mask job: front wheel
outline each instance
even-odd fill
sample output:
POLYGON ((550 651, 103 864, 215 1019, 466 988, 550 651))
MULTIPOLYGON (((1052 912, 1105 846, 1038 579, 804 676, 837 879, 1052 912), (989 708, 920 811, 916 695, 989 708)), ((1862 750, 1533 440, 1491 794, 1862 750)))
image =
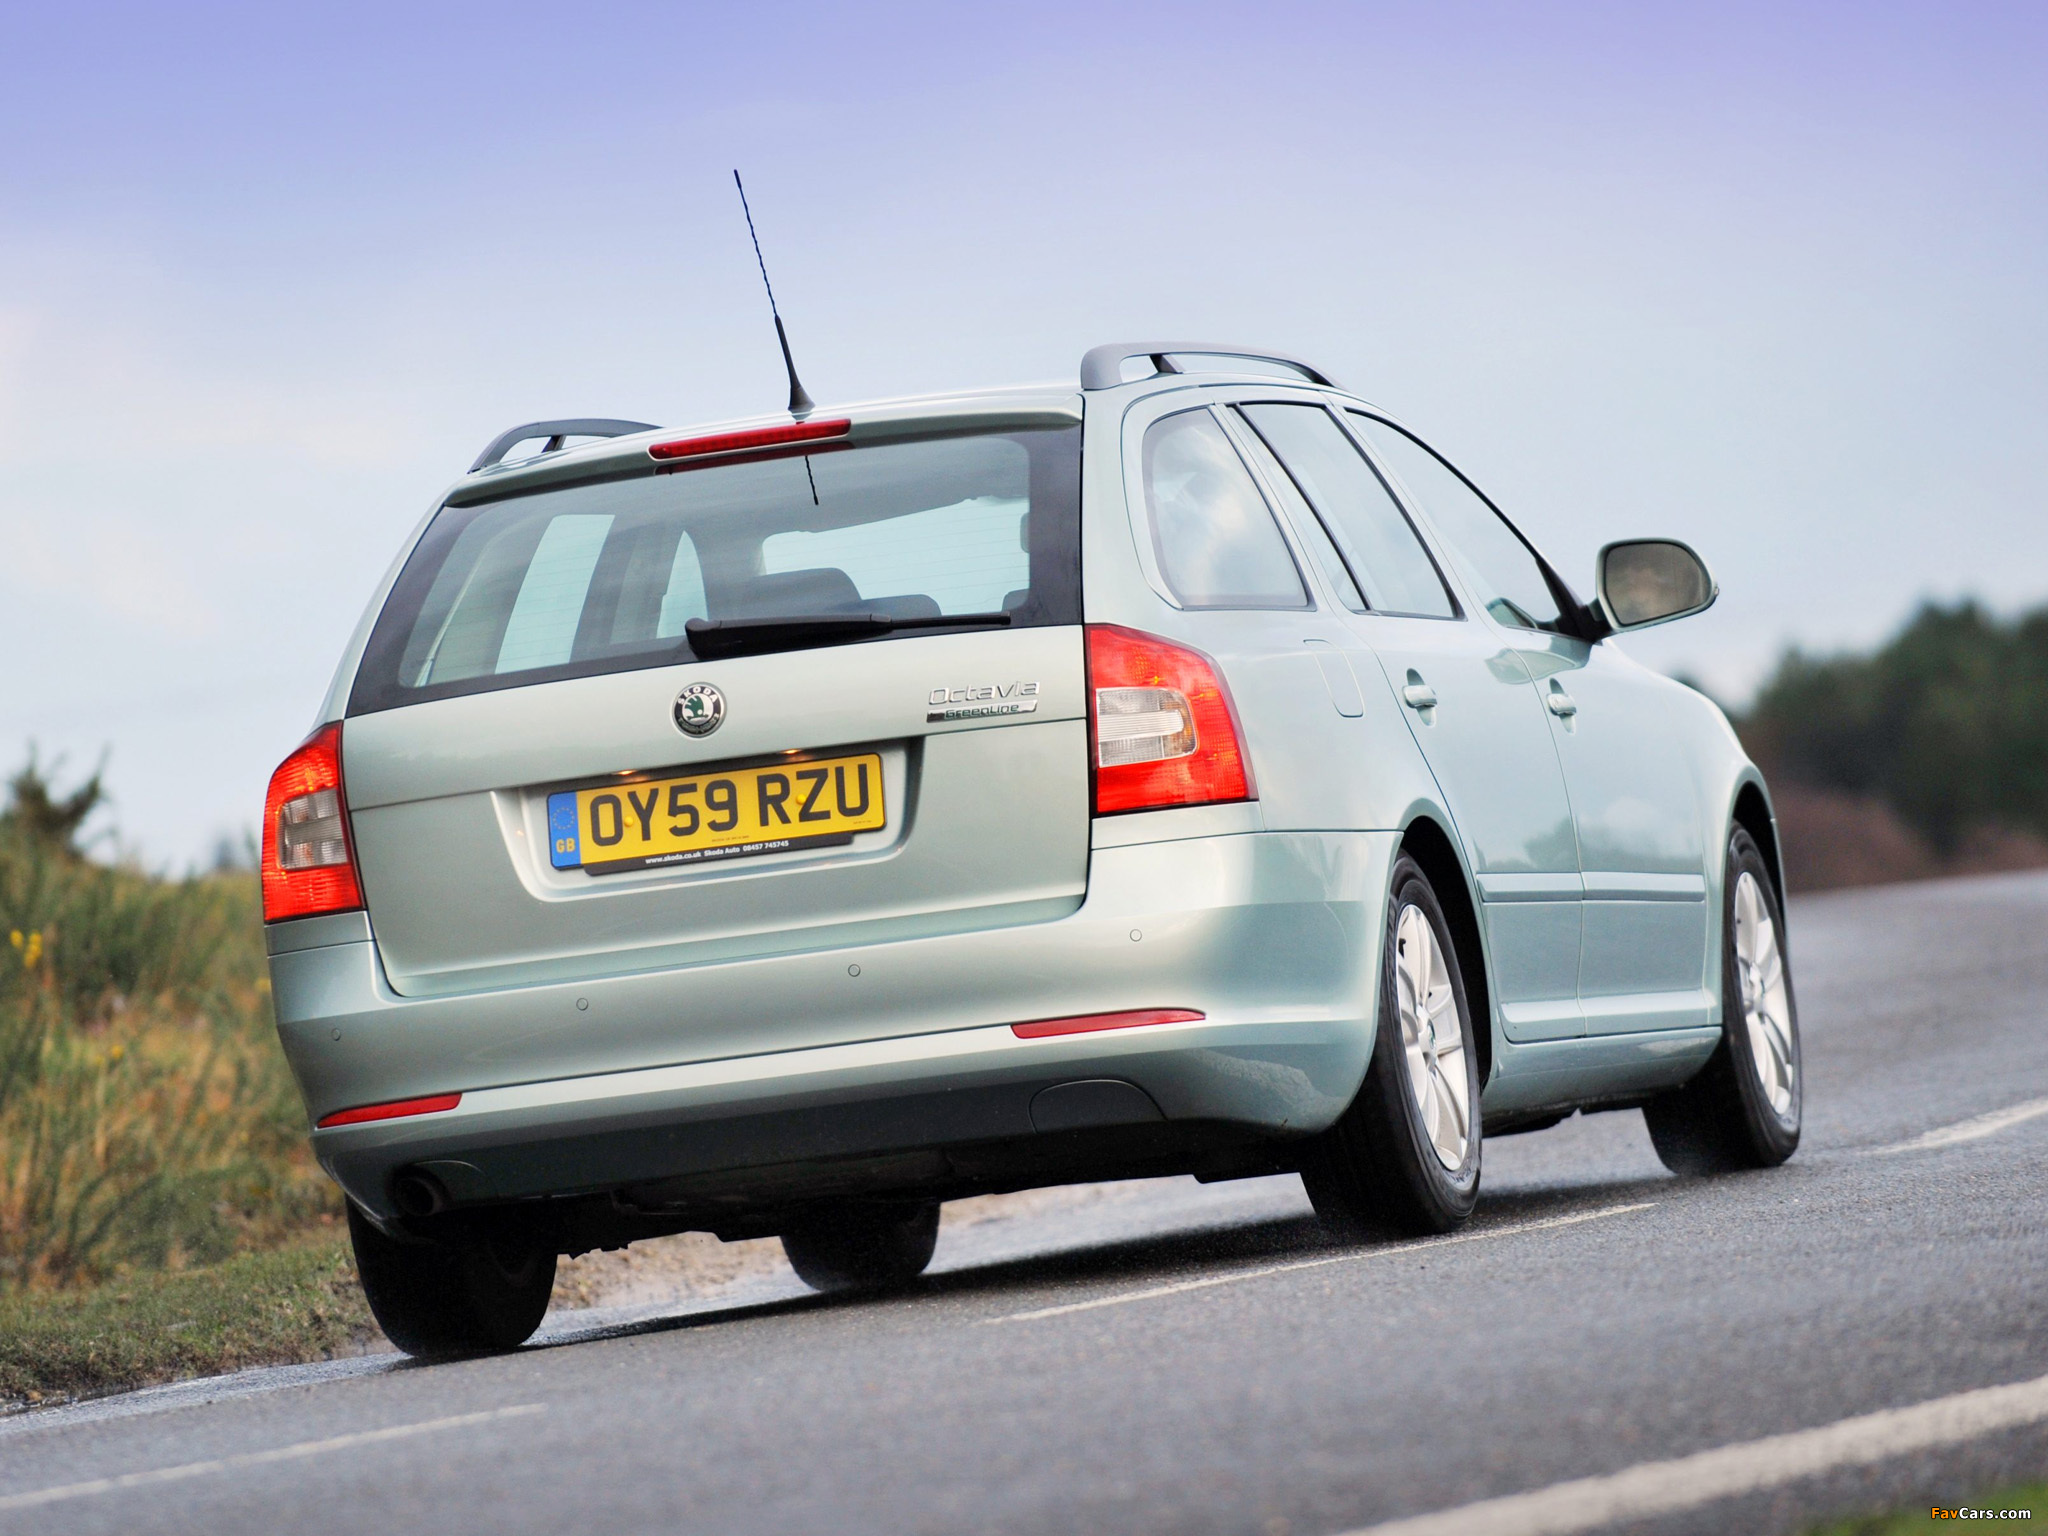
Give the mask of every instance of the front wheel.
POLYGON ((406 1243, 382 1233, 351 1201, 348 1207, 349 1229, 359 1275, 374 1318, 391 1342, 408 1354, 430 1358, 508 1351, 523 1343, 537 1328, 547 1312, 557 1265, 553 1248, 513 1229, 467 1235, 460 1243, 406 1243))
POLYGON ((1704 1069, 1690 1082, 1649 1102, 1643 1109, 1655 1149, 1668 1168, 1682 1175, 1708 1174, 1781 1165, 1799 1145, 1803 1107, 1800 1036, 1785 946, 1782 914, 1763 855, 1748 832, 1738 827, 1730 837, 1724 886, 1723 963, 1723 1039, 1704 1069))
POLYGON ((1320 1138, 1301 1174, 1319 1218, 1341 1235, 1430 1235, 1451 1230, 1469 1218, 1476 1204, 1480 1177, 1479 1081, 1473 1023, 1461 972, 1440 903, 1422 869, 1405 854, 1394 864, 1382 956, 1377 1031, 1365 1083, 1338 1123, 1320 1138))

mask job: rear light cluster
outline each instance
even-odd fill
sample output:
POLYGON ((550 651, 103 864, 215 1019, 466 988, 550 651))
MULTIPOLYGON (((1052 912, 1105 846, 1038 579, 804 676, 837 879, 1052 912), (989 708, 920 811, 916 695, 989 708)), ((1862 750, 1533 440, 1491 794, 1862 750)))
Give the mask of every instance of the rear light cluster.
POLYGON ((1087 628, 1091 746, 1097 814, 1256 799, 1232 700, 1211 660, 1199 651, 1119 626, 1095 625, 1087 628))
POLYGON ((268 784, 262 834, 261 875, 264 917, 266 922, 361 908, 363 904, 350 844, 340 762, 341 726, 336 723, 322 727, 279 766, 268 784))

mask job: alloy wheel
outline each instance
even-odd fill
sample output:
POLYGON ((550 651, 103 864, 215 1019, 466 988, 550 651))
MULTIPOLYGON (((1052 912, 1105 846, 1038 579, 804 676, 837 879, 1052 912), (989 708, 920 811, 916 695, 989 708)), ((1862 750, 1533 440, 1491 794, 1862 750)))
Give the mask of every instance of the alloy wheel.
POLYGON ((1777 931, 1768 904, 1754 875, 1745 869, 1738 876, 1734 902, 1734 949, 1745 1025, 1760 1088, 1774 1115, 1789 1123, 1793 1112, 1798 1070, 1785 968, 1777 931))
POLYGON ((1462 1166, 1470 1144, 1470 1096, 1463 1032, 1444 953, 1423 910, 1412 905, 1403 908, 1396 927, 1396 990, 1404 1056, 1410 1089, 1423 1127, 1441 1164, 1452 1171, 1462 1166))

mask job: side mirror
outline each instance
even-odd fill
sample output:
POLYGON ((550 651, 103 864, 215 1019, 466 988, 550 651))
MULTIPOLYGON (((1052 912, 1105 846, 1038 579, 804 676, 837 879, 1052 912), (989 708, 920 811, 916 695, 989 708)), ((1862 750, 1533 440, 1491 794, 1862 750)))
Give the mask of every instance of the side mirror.
POLYGON ((1673 539, 1619 541, 1605 546, 1597 556, 1595 588, 1601 614, 1614 631, 1634 630, 1684 617, 1706 610, 1718 597, 1718 586, 1703 561, 1690 547, 1673 539))

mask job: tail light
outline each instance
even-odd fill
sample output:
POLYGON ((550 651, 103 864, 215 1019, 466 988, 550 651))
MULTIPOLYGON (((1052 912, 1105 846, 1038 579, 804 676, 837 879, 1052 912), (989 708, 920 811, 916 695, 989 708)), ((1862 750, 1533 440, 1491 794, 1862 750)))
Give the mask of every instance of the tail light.
POLYGON ((1094 769, 1096 814, 1245 800, 1257 798, 1232 701, 1211 660, 1198 651, 1119 626, 1096 625, 1087 627, 1091 748, 1094 769))
POLYGON ((349 840, 340 759, 341 725, 335 722, 321 728, 285 760, 272 775, 267 792, 262 835, 261 876, 265 922, 362 908, 363 904, 349 840))

